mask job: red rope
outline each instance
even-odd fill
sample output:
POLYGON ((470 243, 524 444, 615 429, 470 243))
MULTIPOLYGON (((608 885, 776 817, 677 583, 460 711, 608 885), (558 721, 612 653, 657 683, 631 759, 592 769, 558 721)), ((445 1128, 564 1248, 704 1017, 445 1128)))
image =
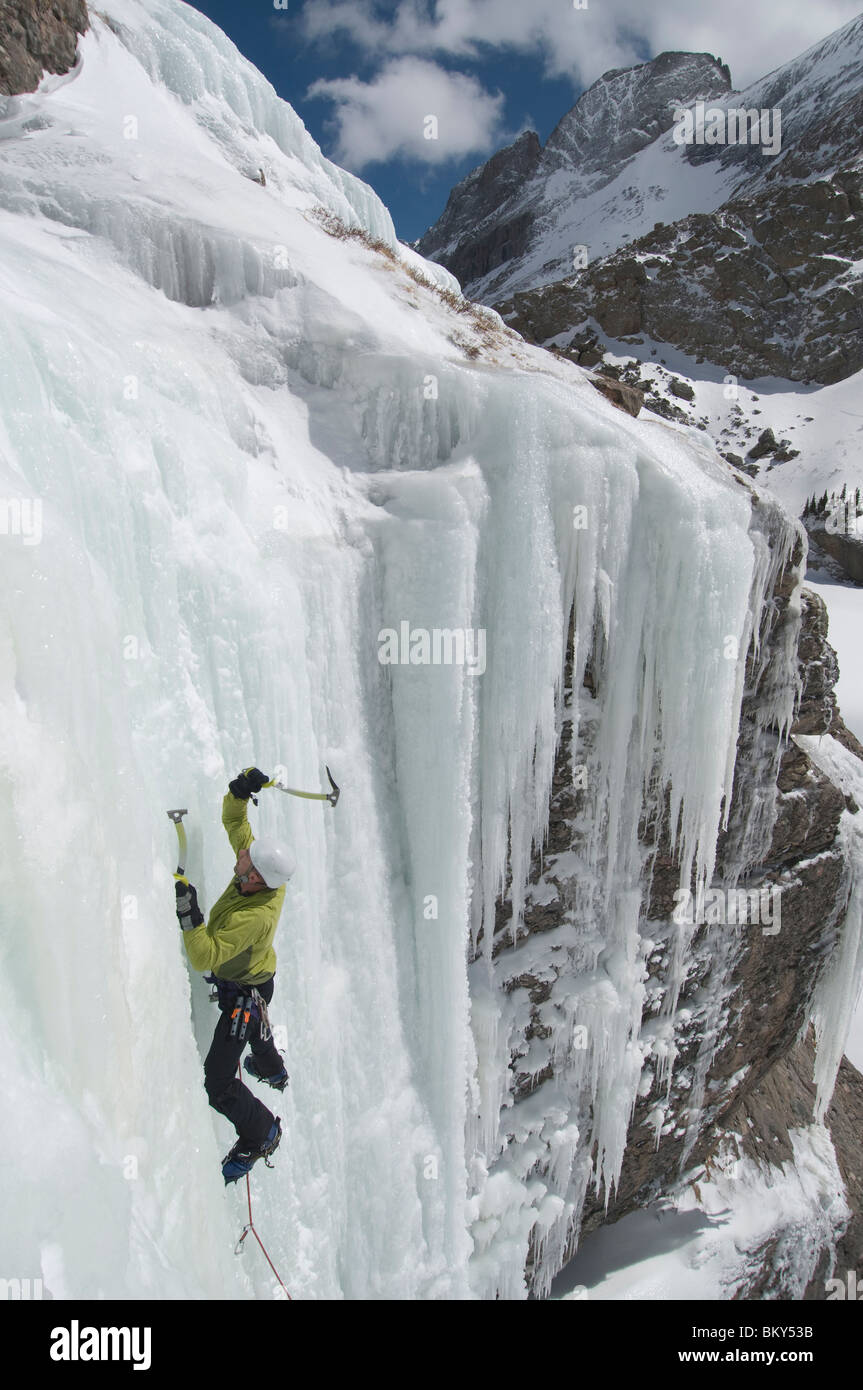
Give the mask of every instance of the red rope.
MULTIPOLYGON (((249 1231, 253 1233, 270 1267, 289 1301, 293 1301, 291 1296, 274 1266, 253 1223, 251 1201, 250 1183, 249 1172, 246 1175, 249 1221, 245 1227, 235 1249, 235 1254, 242 1254, 242 1245, 249 1231)), ((242 1076, 238 1064, 238 1075, 242 1082, 242 1076)))

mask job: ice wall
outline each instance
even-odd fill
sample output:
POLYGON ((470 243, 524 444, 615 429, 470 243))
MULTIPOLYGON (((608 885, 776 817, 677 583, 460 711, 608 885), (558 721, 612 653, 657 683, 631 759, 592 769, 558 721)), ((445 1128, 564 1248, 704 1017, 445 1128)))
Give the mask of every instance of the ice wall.
MULTIPOLYGON (((589 1183, 609 1197, 620 1173, 629 1122, 645 1076, 670 1086, 678 996, 688 973, 694 925, 673 927, 660 1010, 642 1027, 648 999, 646 962, 655 945, 643 920, 646 852, 638 831, 668 813, 680 858, 680 886, 712 882, 717 832, 727 822, 747 661, 753 685, 763 676, 764 640, 776 622, 768 598, 794 547, 798 530, 774 503, 753 507, 750 493, 730 482, 713 492, 704 486, 711 472, 707 451, 690 444, 702 466, 696 487, 681 486, 681 475, 641 472, 637 494, 611 498, 585 591, 575 593, 571 683, 572 767, 581 788, 571 850, 549 857, 547 888, 542 877, 530 892, 533 905, 558 898, 561 880, 568 884, 561 923, 526 937, 491 961, 487 938, 485 959, 473 966, 481 1087, 475 1143, 482 1154, 480 1192, 474 1204, 483 1256, 473 1271, 493 1286, 514 1268, 513 1248, 531 1265, 534 1290, 545 1292, 571 1241, 589 1183), (543 1084, 530 1095, 517 1094, 510 1064, 515 1053, 520 1076, 538 1076, 543 1084), (531 1002, 535 988, 542 992, 538 1032, 531 1002)), ((787 732, 799 688, 795 658, 799 608, 791 604, 776 666, 758 707, 759 722, 787 732)), ((769 841, 779 747, 774 735, 771 755, 751 778, 752 806, 741 819, 736 871, 755 863, 769 841)), ((718 1010, 736 952, 731 949, 713 977, 718 1010)), ((713 1051, 707 1046, 693 1088, 693 1123, 697 1131, 698 1096, 713 1051)), ((522 899, 514 870, 510 935, 517 935, 522 899)))
POLYGON ((203 984, 187 972, 173 912, 171 805, 190 807, 190 869, 206 906, 222 891, 234 862, 217 821, 224 782, 249 760, 287 766, 292 785, 316 786, 328 761, 344 789, 338 809, 262 796, 257 824, 294 841, 300 866, 283 913, 273 1014, 293 1080, 279 1106, 286 1135, 273 1170, 255 1176, 252 1190, 270 1254, 296 1298, 524 1297, 527 1246, 543 1231, 551 1269, 586 1181, 587 1098, 601 1181, 615 1180, 642 1063, 638 815, 644 798, 670 794, 684 868, 707 880, 731 777, 745 661, 774 564, 752 531, 750 498, 706 447, 660 421, 631 422, 598 397, 580 373, 488 326, 478 329, 404 274, 403 263, 327 234, 310 212, 318 203, 391 244, 389 217, 368 189, 324 160, 293 114, 207 20, 178 2, 109 0, 71 77, 7 104, 0 122, 0 304, 5 332, 0 394, 0 487, 5 504, 1 750, 4 837, 2 958, 10 1003, 0 1022, 0 1076, 17 1122, 0 1164, 18 1197, 0 1239, 9 1274, 43 1278, 56 1297, 277 1297, 270 1270, 250 1253, 234 1259, 243 1194, 223 1191, 218 1165, 234 1134, 206 1105, 199 1064, 213 1025, 203 984), (577 908, 560 935, 593 1040, 585 1053, 556 1038, 559 1091, 519 1110, 519 1133, 510 1135, 506 1041, 524 999, 497 990, 490 948, 496 896, 510 873, 517 898, 548 812, 569 617, 575 610, 575 690, 591 658, 597 696, 579 711, 592 791, 577 908), (482 634, 484 663, 380 663, 380 633, 413 629, 482 634), (558 1154, 550 1182, 533 1175, 541 1138, 558 1154), (267 188, 242 177, 267 159, 267 188))

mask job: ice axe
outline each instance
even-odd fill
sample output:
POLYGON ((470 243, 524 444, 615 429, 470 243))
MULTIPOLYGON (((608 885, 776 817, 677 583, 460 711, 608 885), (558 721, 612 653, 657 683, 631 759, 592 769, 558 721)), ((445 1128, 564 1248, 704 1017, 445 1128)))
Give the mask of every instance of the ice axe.
POLYGON ((167 814, 174 823, 177 833, 179 844, 178 866, 174 875, 175 879, 188 884, 188 880, 185 875, 185 861, 187 853, 187 841, 185 829, 182 822, 182 817, 189 812, 187 808, 168 810, 167 814))
POLYGON ((315 799, 329 802, 335 808, 340 795, 340 788, 335 782, 327 765, 326 772, 332 790, 328 793, 313 793, 287 787, 277 780, 273 779, 262 785, 277 789, 285 793, 306 799, 315 799))

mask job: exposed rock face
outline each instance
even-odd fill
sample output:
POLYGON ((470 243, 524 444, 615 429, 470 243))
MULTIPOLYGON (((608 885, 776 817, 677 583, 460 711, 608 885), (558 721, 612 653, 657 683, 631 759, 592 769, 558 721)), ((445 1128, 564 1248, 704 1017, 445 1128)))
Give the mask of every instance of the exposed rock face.
MULTIPOLYGON (((473 171, 452 190, 444 212, 436 225, 437 241, 448 256, 458 256, 460 243, 464 241, 462 230, 465 220, 477 227, 490 223, 488 234, 464 246, 464 255, 459 261, 465 280, 479 278, 495 265, 521 254, 525 248, 532 221, 530 211, 522 211, 511 217, 497 218, 498 209, 509 200, 517 201, 527 181, 532 177, 541 159, 542 148, 535 132, 526 130, 512 146, 502 150, 486 163, 473 171)), ((416 244, 422 251, 422 241, 416 244)))
MULTIPOLYGON (((844 1058, 840 1066, 832 1104, 827 1113, 826 1122, 832 1137, 852 1214, 852 1218, 837 1247, 834 1275, 841 1277, 851 1270, 857 1271, 858 1279, 863 1265, 863 1164, 861 1160, 860 1146, 863 1133, 863 1076, 844 1058)), ((824 1284, 815 1277, 806 1296, 821 1299, 825 1296, 824 1284)))
POLYGON ((772 429, 768 427, 761 434, 755 444, 747 453, 748 460, 755 461, 771 455, 775 462, 783 462, 797 456, 800 452, 791 448, 791 441, 787 439, 776 440, 772 429))
POLYGON ((827 640, 828 624, 826 607, 818 597, 809 591, 805 591, 802 598, 804 619, 801 630, 798 652, 803 684, 794 730, 801 734, 830 733, 853 752, 859 752, 859 745, 854 737, 845 727, 838 709, 834 689, 839 676, 839 668, 835 653, 827 640))
POLYGON ((68 72, 75 63, 78 37, 89 28, 89 17, 85 0, 11 0, 0 0, 0 95, 13 95, 36 90, 44 71, 58 74, 68 72))
POLYGON ((863 368, 863 283, 852 267, 863 258, 863 173, 847 169, 830 179, 789 186, 780 183, 751 201, 731 201, 715 214, 695 214, 672 226, 658 226, 651 234, 567 279, 494 305, 510 326, 540 345, 568 330, 592 357, 597 349, 596 335, 584 334, 591 320, 613 340, 640 333, 669 343, 700 360, 707 359, 746 379, 768 375, 829 384, 863 368))
POLYGON ((576 167, 582 175, 607 184, 621 165, 674 124, 674 109, 686 103, 690 93, 717 98, 731 90, 729 68, 710 55, 668 51, 644 65, 607 72, 583 94, 550 135, 544 151, 544 166, 549 173, 557 168, 576 167))
POLYGON ((632 416, 637 417, 641 409, 644 397, 641 391, 601 374, 595 374, 590 378, 594 387, 621 409, 632 416))
POLYGON ((543 149, 532 131, 473 171, 452 190, 443 216, 415 245, 422 254, 447 266, 467 288, 496 268, 522 256, 530 245, 542 240, 545 217, 558 194, 561 174, 566 182, 566 198, 570 200, 607 185, 635 154, 674 124, 674 108, 698 99, 722 96, 730 90, 729 70, 711 55, 666 52, 645 65, 608 72, 592 85, 559 123, 543 149))
POLYGON ((835 559, 845 573, 858 583, 863 584, 863 540, 853 535, 813 528, 812 536, 817 545, 835 559))
MULTIPOLYGON (((727 1117, 729 1129, 740 1138, 739 1152, 764 1164, 781 1164, 794 1159, 788 1131, 810 1124, 816 1095, 813 1082, 814 1044, 811 1032, 779 1059, 758 1085, 747 1091, 727 1117)), ((860 1151, 860 1139, 863 1134, 863 1076, 844 1058, 826 1117, 852 1216, 836 1247, 835 1263, 831 1272, 825 1250, 803 1296, 810 1301, 826 1299, 828 1277, 846 1277, 849 1270, 859 1271, 863 1254, 863 1168, 860 1151)), ((773 1256, 777 1240, 759 1252, 759 1271, 743 1295, 748 1298, 780 1298, 787 1296, 781 1278, 777 1277, 773 1256)))

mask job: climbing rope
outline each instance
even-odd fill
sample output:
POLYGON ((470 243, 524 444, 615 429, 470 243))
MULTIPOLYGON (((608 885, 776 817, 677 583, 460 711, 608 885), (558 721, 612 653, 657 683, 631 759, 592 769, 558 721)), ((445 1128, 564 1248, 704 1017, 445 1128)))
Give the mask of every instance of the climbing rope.
MULTIPOLYGON (((253 1233, 270 1267, 289 1301, 293 1301, 291 1296, 278 1273, 254 1225, 252 1214, 250 1183, 250 1176, 247 1172, 246 1177, 248 1208, 249 1220, 243 1231, 234 1251, 235 1255, 243 1253, 243 1244, 249 1232, 253 1233)), ((238 1064, 238 1074, 242 1080, 240 1069, 238 1064)))
POLYGON ((235 1249, 235 1254, 242 1254, 242 1246, 250 1230, 253 1233, 270 1267, 289 1301, 292 1301, 291 1296, 278 1273, 253 1223, 252 1214, 249 1175, 246 1175, 249 1221, 245 1227, 235 1249))

